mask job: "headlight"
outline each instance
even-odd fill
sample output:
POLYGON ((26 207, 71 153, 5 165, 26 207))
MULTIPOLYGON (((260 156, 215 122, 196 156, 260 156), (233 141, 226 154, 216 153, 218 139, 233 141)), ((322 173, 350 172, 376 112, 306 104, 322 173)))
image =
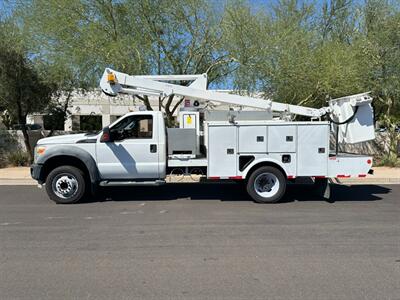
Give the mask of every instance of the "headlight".
POLYGON ((44 146, 36 146, 34 152, 34 161, 36 162, 38 158, 39 157, 45 153, 46 149, 46 147, 44 146))

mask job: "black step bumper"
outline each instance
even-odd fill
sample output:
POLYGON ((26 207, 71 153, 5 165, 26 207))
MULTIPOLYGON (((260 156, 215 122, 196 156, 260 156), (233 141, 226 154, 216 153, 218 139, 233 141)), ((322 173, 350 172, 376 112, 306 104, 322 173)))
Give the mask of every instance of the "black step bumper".
POLYGON ((43 165, 37 164, 32 164, 30 168, 31 177, 35 180, 37 180, 39 184, 42 184, 43 182, 42 176, 41 175, 43 167, 43 165))

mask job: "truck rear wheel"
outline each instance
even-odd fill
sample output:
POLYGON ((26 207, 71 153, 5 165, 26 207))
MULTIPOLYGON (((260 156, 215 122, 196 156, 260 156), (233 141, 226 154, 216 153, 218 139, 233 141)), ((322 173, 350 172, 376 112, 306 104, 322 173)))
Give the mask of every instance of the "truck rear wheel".
POLYGON ((255 202, 262 203, 275 203, 279 201, 283 196, 286 190, 286 179, 280 170, 274 167, 268 166, 264 166, 254 171, 250 176, 247 183, 247 190, 248 194, 252 197, 255 202))
POLYGON ((79 169, 75 167, 71 166, 61 166, 56 168, 50 172, 46 179, 46 191, 50 199, 59 204, 70 204, 78 202, 82 198, 85 193, 85 181, 83 172, 79 169))

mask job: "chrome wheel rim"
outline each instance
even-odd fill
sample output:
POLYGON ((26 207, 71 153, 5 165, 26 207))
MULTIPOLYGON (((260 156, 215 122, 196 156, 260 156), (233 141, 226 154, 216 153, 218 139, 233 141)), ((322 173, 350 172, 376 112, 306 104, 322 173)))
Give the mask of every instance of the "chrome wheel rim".
POLYGON ((274 174, 270 173, 260 173, 256 178, 254 182, 254 189, 258 195, 264 198, 269 198, 274 196, 278 193, 280 185, 278 178, 274 174))
POLYGON ((68 199, 72 197, 77 193, 78 189, 79 186, 78 181, 74 175, 68 173, 64 173, 56 176, 53 180, 52 185, 52 189, 55 194, 59 197, 63 199, 68 199))

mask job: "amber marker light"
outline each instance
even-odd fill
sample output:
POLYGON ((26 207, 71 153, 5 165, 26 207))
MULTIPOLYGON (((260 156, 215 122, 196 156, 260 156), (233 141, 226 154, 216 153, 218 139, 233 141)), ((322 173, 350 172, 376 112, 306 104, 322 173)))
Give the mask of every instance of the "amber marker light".
POLYGON ((45 153, 46 147, 40 146, 36 148, 36 152, 38 156, 39 154, 39 156, 45 153))
POLYGON ((107 81, 111 84, 115 84, 116 82, 116 77, 114 73, 111 73, 107 74, 107 81))

